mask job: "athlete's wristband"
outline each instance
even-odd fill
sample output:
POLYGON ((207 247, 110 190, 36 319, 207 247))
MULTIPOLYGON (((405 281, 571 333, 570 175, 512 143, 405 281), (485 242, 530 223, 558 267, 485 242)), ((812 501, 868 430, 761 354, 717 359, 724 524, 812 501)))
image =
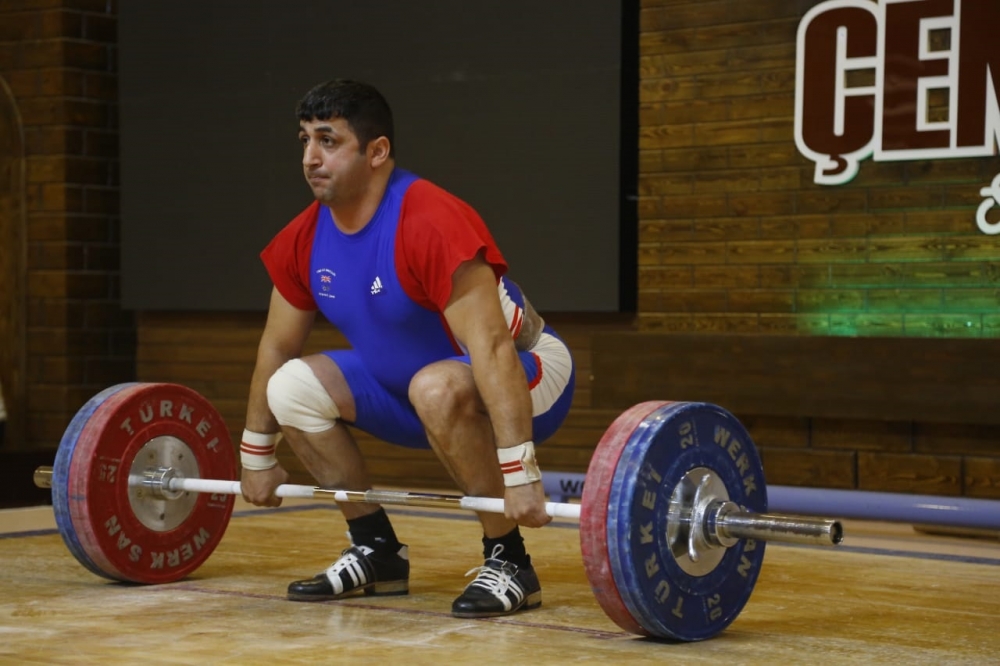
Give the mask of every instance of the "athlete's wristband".
POLYGON ((501 448, 497 450, 499 462, 506 487, 518 486, 540 481, 542 477, 535 458, 533 441, 528 441, 520 445, 508 448, 501 448))
POLYGON ((276 447, 281 435, 277 433, 271 433, 265 434, 244 430, 240 448, 241 463, 243 468, 257 471, 270 469, 277 466, 276 447))

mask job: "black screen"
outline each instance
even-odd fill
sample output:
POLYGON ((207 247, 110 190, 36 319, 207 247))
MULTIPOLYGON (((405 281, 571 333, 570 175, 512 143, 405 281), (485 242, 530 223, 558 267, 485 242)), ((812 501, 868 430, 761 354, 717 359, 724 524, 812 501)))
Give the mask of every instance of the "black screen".
POLYGON ((119 34, 123 298, 125 308, 145 310, 260 310, 266 308, 271 284, 258 256, 265 244, 313 199, 302 175, 294 105, 312 85, 333 78, 356 78, 376 85, 394 108, 397 164, 443 186, 475 207, 488 224, 510 266, 510 274, 542 311, 615 311, 619 309, 620 259, 621 6, 608 1, 449 0, 394 2, 144 0, 120 3, 119 34))

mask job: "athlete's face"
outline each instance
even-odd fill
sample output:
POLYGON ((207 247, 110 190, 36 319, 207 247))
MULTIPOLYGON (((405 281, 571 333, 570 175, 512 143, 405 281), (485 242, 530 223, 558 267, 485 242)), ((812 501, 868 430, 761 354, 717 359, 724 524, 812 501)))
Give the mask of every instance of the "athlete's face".
POLYGON ((318 201, 332 207, 353 203, 363 196, 371 177, 371 170, 366 150, 361 150, 356 136, 351 130, 346 120, 338 118, 327 120, 300 121, 299 139, 303 148, 303 168, 305 177, 318 201))

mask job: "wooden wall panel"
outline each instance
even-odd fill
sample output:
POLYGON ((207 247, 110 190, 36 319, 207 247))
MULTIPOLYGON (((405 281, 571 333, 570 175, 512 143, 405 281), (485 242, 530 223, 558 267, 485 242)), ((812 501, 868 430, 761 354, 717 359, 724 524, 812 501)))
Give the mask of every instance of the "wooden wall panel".
MULTIPOLYGON (((639 301, 639 329, 658 331, 718 331, 724 314, 726 330, 737 333, 836 335, 902 335, 924 337, 996 337, 1000 331, 980 314, 996 307, 988 294, 951 294, 960 287, 994 290, 996 281, 978 270, 957 280, 923 284, 913 274, 939 273, 942 263, 962 274, 964 262, 975 261, 994 274, 1000 263, 1000 243, 977 230, 975 210, 1000 166, 1000 157, 878 162, 866 158, 851 183, 828 187, 813 183, 814 164, 797 152, 794 131, 797 31, 803 15, 821 1, 749 3, 739 0, 641 0, 639 24, 639 181, 640 267, 656 267, 679 280, 643 283, 639 301), (812 285, 799 283, 796 270, 774 272, 758 285, 719 284, 709 277, 730 266, 794 269, 812 267, 826 275, 855 271, 849 285, 838 285, 829 279, 812 285), (702 313, 714 323, 699 326, 691 312, 702 313), (700 291, 707 295, 693 307, 692 302, 700 291), (694 269, 693 280, 686 279, 685 269, 694 269)), ((929 117, 948 117, 948 100, 936 93, 929 97, 929 117)), ((873 85, 872 72, 851 73, 850 85, 873 85)))
POLYGON ((753 335, 662 335, 646 331, 603 334, 593 338, 594 370, 593 406, 607 408, 625 408, 652 393, 686 395, 686 399, 721 403, 733 412, 778 416, 889 421, 917 421, 947 423, 1000 424, 1000 378, 994 370, 1000 366, 1000 343, 984 339, 866 338, 753 335))
POLYGON ((1000 497, 1000 478, 995 475, 1000 459, 1000 383, 994 369, 1000 365, 1000 346, 996 341, 979 339, 861 338, 748 335, 664 334, 643 331, 595 333, 591 341, 593 373, 592 408, 621 409, 649 397, 712 402, 727 408, 745 424, 762 454, 768 483, 916 493, 1000 497))

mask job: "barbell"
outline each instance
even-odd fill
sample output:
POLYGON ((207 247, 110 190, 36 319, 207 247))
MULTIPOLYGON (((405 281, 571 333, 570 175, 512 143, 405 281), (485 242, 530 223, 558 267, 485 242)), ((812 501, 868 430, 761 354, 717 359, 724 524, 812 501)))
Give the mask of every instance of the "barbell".
MULTIPOLYGON (((711 638, 729 625, 744 608, 759 576, 766 541, 835 545, 844 539, 841 524, 835 520, 767 513, 767 497, 761 461, 749 435, 736 418, 721 407, 707 403, 653 401, 641 403, 622 413, 602 436, 589 465, 580 504, 546 502, 549 516, 579 519, 584 567, 592 590, 605 613, 623 629, 644 636, 689 641, 711 638)), ((235 452, 224 421, 209 401, 191 389, 177 384, 129 383, 112 386, 92 398, 76 413, 61 440, 53 467, 35 470, 35 485, 51 488, 57 528, 70 552, 88 570, 107 579, 148 584, 171 583, 185 578, 208 558, 221 540, 239 493, 235 452)), ((347 491, 286 484, 276 490, 279 496, 503 513, 503 499, 380 490, 347 491)))

